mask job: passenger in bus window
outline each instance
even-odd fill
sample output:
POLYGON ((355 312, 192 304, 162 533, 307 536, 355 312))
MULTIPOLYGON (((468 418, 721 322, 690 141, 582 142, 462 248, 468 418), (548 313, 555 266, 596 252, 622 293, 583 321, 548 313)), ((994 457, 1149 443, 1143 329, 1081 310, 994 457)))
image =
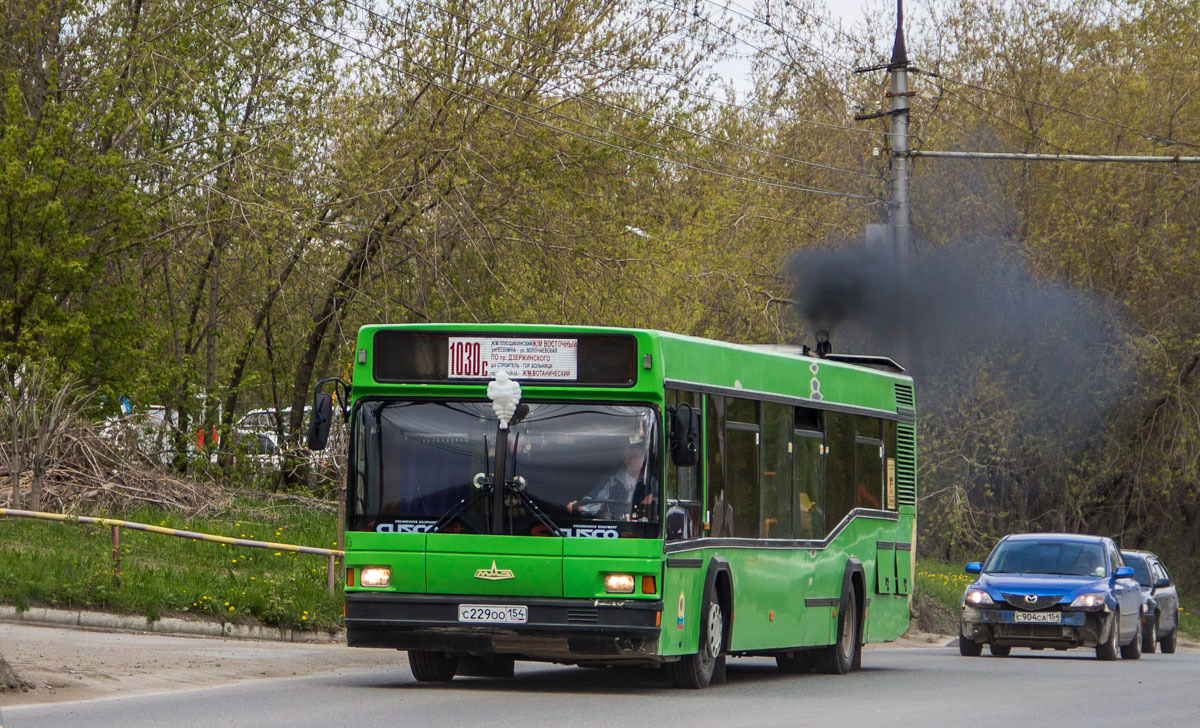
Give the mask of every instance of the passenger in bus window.
POLYGON ((880 506, 879 498, 877 497, 868 490, 865 484, 860 482, 857 486, 857 495, 858 499, 857 506, 862 507, 878 509, 880 506))
POLYGON ((644 471, 647 454, 647 445, 641 434, 630 437, 622 452, 622 464, 609 476, 598 483, 587 496, 567 503, 566 508, 569 513, 618 520, 629 520, 645 518, 654 511, 658 496, 658 480, 644 471))

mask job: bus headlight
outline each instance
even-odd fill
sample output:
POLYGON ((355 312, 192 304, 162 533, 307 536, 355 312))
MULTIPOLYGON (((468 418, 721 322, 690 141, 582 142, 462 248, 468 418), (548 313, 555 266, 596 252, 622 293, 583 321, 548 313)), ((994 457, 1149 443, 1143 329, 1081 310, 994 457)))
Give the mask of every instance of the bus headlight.
POLYGON ((390 581, 390 567, 365 567, 360 570, 359 577, 359 582, 362 587, 384 588, 388 586, 390 581))
POLYGON ((631 593, 634 591, 635 581, 632 575, 628 574, 609 574, 605 576, 605 591, 609 593, 631 593))

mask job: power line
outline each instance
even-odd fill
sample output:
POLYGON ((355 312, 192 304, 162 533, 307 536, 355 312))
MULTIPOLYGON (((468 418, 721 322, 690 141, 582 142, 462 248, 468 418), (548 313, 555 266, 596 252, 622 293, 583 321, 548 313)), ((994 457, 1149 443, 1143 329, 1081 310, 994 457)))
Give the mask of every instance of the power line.
POLYGON ((662 120, 650 115, 596 98, 585 94, 570 92, 565 86, 552 83, 463 47, 444 39, 425 32, 409 24, 384 16, 368 7, 359 4, 353 0, 346 0, 349 4, 387 23, 404 29, 450 48, 454 49, 497 67, 525 77, 541 85, 570 94, 571 97, 590 102, 599 106, 622 112, 686 134, 753 153, 775 158, 786 162, 875 179, 879 179, 878 175, 828 165, 795 158, 735 142, 718 138, 708 134, 679 126, 669 121, 662 120))
MULTIPOLYGON (((713 0, 703 0, 708 3, 722 8, 734 14, 749 20, 765 24, 777 34, 788 40, 795 42, 812 52, 819 55, 849 71, 855 71, 854 66, 826 52, 816 48, 806 41, 792 34, 785 32, 781 24, 777 26, 765 20, 760 20, 753 9, 747 9, 731 0, 727 6, 723 6, 713 0)), ((844 38, 873 54, 875 51, 861 41, 848 34, 817 16, 806 11, 788 0, 785 0, 785 6, 792 8, 802 16, 829 29, 835 34, 844 38)), ((885 65, 887 61, 879 61, 885 65)))
POLYGON ((1200 148, 1200 144, 1191 143, 1177 140, 1123 124, 1041 101, 1031 100, 1017 95, 946 76, 938 72, 912 68, 913 72, 945 80, 972 89, 1001 96, 1024 103, 1035 105, 1126 130, 1137 134, 1151 141, 1168 144, 1200 148))
MULTIPOLYGON (((717 105, 727 107, 773 119, 863 134, 884 136, 885 132, 842 125, 773 112, 717 98, 689 90, 686 94, 717 105)), ((595 68, 600 67, 595 62, 545 45, 491 24, 486 23, 425 0, 415 0, 420 4, 458 18, 472 22, 506 37, 542 50, 557 54, 576 62, 586 63, 595 68)), ((638 83, 674 92, 679 91, 674 87, 647 79, 635 78, 638 83)))
POLYGON ((1015 153, 987 152, 930 151, 914 150, 909 156, 933 158, 974 159, 1015 161, 1065 161, 1099 163, 1200 163, 1200 156, 1164 156, 1118 155, 1065 154, 1015 153))
MULTIPOLYGON (((1008 122, 999 116, 968 99, 948 89, 941 89, 944 93, 973 107, 1012 127, 1049 147, 1055 147, 1068 153, 1051 155, 1017 152, 1009 153, 971 152, 948 152, 916 150, 910 156, 919 157, 991 160, 1001 159, 1033 161, 1079 161, 1106 164, 1119 164, 1118 169, 1130 170, 1122 164, 1136 160, 1132 158, 1107 159, 1116 155, 1097 155, 1077 154, 1041 138, 1029 131, 1008 122)), ((944 113, 939 113, 937 117, 984 144, 987 141, 982 134, 968 130, 944 113)), ((1177 180, 1180 175, 1144 170, 1136 170, 1139 174, 1177 180)), ((1147 158, 1143 157, 1135 161, 1190 161, 1189 158, 1166 157, 1158 158, 1147 158)), ((1015 150, 1020 148, 999 137, 1001 142, 1015 150)))
MULTIPOLYGON (((727 35, 735 41, 747 47, 755 50, 760 54, 772 60, 786 68, 796 66, 793 62, 778 57, 768 50, 743 39, 734 32, 716 23, 704 16, 699 17, 717 30, 727 35)), ((812 78, 849 101, 866 106, 865 102, 852 96, 828 81, 813 76, 812 78)), ((755 17, 731 9, 712 0, 702 0, 704 2, 741 17, 756 22, 761 22, 755 17)), ((653 0, 654 2, 675 12, 683 12, 661 0, 653 0)))
MULTIPOLYGON (((691 170, 746 182, 779 188, 853 199, 881 201, 881 198, 795 184, 728 165, 719 165, 747 174, 758 175, 754 178, 732 174, 650 154, 557 126, 471 95, 393 65, 341 44, 334 40, 252 5, 246 0, 233 0, 247 8, 256 9, 279 22, 374 64, 463 98, 527 122, 637 156, 691 170)), ((416 66, 492 94, 498 98, 504 98, 545 113, 638 143, 662 149, 670 153, 708 163, 703 160, 584 122, 531 104, 464 79, 460 79, 447 72, 439 71, 409 59, 416 66)), ((352 39, 379 52, 387 52, 381 48, 344 32, 304 17, 304 22, 352 39)), ((283 12, 298 16, 295 12, 267 0, 267 4, 283 12)))
MULTIPOLYGON (((784 0, 785 6, 790 7, 805 17, 815 22, 828 28, 836 34, 857 45, 871 54, 875 54, 877 52, 867 44, 851 35, 832 25, 817 15, 810 13, 789 0, 784 0)), ((882 56, 876 56, 876 63, 885 63, 889 62, 882 56)))

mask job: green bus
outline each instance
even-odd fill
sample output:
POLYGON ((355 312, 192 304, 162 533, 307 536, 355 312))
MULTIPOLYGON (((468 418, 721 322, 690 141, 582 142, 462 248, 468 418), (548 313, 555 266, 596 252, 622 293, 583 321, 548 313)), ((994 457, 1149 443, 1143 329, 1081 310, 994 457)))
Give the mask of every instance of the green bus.
POLYGON ((341 413, 350 424, 346 532, 345 629, 349 646, 406 649, 415 679, 446 682, 456 675, 512 676, 514 659, 583 665, 662 665, 676 686, 697 688, 724 678, 726 656, 774 656, 781 671, 844 673, 860 666, 862 643, 895 640, 909 625, 916 495, 915 407, 912 381, 892 360, 745 346, 651 330, 537 325, 417 324, 364 326, 358 334, 352 389, 339 379, 318 382, 309 434, 310 448, 323 448, 332 408, 325 384, 341 387, 341 413))

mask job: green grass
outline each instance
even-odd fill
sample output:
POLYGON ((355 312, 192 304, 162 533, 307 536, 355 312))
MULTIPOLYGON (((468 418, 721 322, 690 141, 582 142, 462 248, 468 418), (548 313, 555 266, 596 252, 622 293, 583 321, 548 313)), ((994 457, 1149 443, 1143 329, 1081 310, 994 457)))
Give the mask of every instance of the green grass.
POLYGON ((917 562, 917 572, 914 587, 919 591, 943 604, 955 614, 958 614, 965 588, 976 578, 964 572, 963 564, 954 564, 922 559, 917 562))
MULTIPOLYGON (((964 563, 948 563, 929 560, 919 560, 917 566, 916 589, 943 604, 957 616, 964 590, 977 577, 964 573, 964 563)), ((1198 599, 1194 596, 1189 597, 1186 589, 1180 587, 1181 592, 1180 630, 1192 638, 1200 634, 1200 613, 1195 608, 1198 599)))
MULTIPOLYGON (((194 614, 236 622, 254 622, 304 629, 334 628, 341 625, 342 597, 340 581, 333 595, 326 593, 327 558, 321 556, 217 544, 121 528, 121 579, 115 579, 109 527, 36 521, 22 518, 0 518, 0 602, 16 605, 20 609, 36 606, 97 609, 145 615, 149 621, 165 616, 194 614)), ((332 548, 336 538, 336 516, 292 506, 248 521, 236 517, 187 520, 178 513, 148 508, 125 513, 89 514, 237 538, 332 548)), ((242 504, 247 512, 262 512, 251 504, 242 504)))

